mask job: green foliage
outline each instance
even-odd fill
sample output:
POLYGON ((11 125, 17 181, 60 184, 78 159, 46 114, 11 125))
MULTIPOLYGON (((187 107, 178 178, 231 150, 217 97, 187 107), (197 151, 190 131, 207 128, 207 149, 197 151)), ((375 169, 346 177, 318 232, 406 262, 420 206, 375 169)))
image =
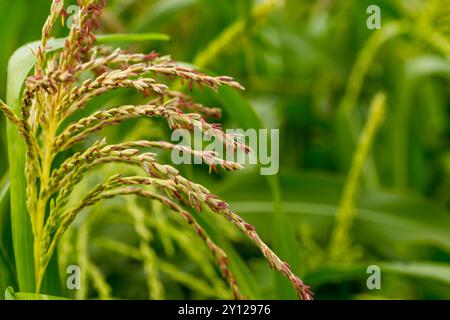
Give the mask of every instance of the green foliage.
POLYGON ((13 288, 10 287, 6 289, 5 295, 5 299, 8 300, 67 300, 67 298, 48 295, 39 294, 31 293, 18 292, 14 292, 13 288))
MULTIPOLYGON (((316 298, 347 299, 373 298, 404 299, 448 299, 450 255, 450 170, 449 133, 450 37, 449 10, 447 1, 308 1, 284 0, 267 12, 254 10, 263 1, 149 0, 109 0, 99 42, 119 44, 137 52, 154 50, 215 73, 235 75, 247 90, 241 94, 224 87, 216 93, 195 89, 191 93, 203 103, 224 109, 224 127, 280 128, 280 175, 267 178, 259 176, 256 168, 229 175, 207 175, 205 167, 179 168, 182 173, 230 202, 231 208, 255 226, 260 234, 312 289, 316 298), (351 165, 359 147, 358 140, 369 118, 369 106, 375 94, 381 91, 388 97, 385 120, 363 162, 351 165), (356 191, 345 204, 352 209, 351 226, 344 232, 352 241, 352 246, 344 248, 344 259, 329 260, 329 247, 338 213, 343 206, 346 185, 356 169, 359 175, 351 181, 356 191), (373 264, 381 266, 383 282, 381 291, 371 291, 366 288, 367 266, 373 264), (382 30, 366 29, 366 7, 371 4, 380 5, 382 14, 382 30)), ((133 218, 145 219, 149 235, 137 229, 125 201, 111 199, 83 213, 65 235, 43 292, 73 298, 138 298, 159 297, 151 289, 163 285, 165 298, 231 298, 208 252, 178 216, 140 200, 135 203, 143 214, 133 218), (82 293, 48 288, 65 277, 66 266, 79 263, 86 278, 82 293), (147 277, 153 262, 158 278, 147 277)), ((25 149, 16 129, 2 121, 1 150, 9 149, 9 162, 4 151, 0 153, 0 174, 9 171, 10 192, 6 175, 0 190, 0 286, 8 299, 50 299, 50 296, 14 292, 34 291, 32 240, 26 206, 24 164, 25 149)), ((0 28, 3 32, 0 54, 0 97, 17 110, 22 84, 35 62, 31 49, 23 44, 38 40, 49 6, 39 1, 0 1, 0 28), (6 78, 7 63, 11 56, 10 70, 6 78)), ((294 297, 288 282, 274 274, 243 237, 209 212, 194 215, 212 239, 227 253, 231 269, 243 294, 248 297, 281 299, 294 297)), ((125 135, 131 139, 167 138, 168 132, 157 120, 129 120, 116 127, 104 129, 93 139, 107 136, 109 141, 123 141, 125 135)), ((134 103, 138 99, 125 89, 91 102, 70 120, 76 121, 103 106, 134 103)), ((114 163, 88 175, 75 192, 75 201, 104 177, 126 169, 114 163)), ((52 51, 63 45, 61 38, 48 42, 52 51)), ((70 148, 65 155, 88 148, 87 143, 70 148)), ((64 37, 68 30, 58 25, 58 37, 64 37)), ((29 45, 36 51, 37 43, 29 45)))

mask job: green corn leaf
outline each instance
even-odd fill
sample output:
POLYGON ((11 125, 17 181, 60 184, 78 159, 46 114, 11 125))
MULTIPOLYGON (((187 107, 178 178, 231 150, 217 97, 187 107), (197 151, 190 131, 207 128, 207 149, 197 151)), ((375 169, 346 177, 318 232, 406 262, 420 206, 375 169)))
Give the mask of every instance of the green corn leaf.
POLYGON ((440 282, 450 287, 450 264, 446 263, 431 262, 425 261, 426 262, 419 261, 421 262, 391 262, 371 263, 375 265, 379 265, 382 272, 385 272, 410 277, 426 279, 440 282))
POLYGON ((97 42, 102 44, 105 43, 115 43, 130 42, 134 43, 136 42, 159 41, 169 41, 170 39, 169 35, 158 33, 138 33, 122 34, 114 34, 100 35, 96 36, 97 42))
POLYGON ((411 187, 412 183, 410 180, 413 175, 410 174, 413 172, 411 157, 412 151, 418 144, 418 137, 414 137, 415 132, 411 134, 414 123, 414 117, 410 116, 415 105, 414 100, 414 94, 419 87, 423 88, 425 79, 432 76, 445 76, 450 74, 450 59, 431 56, 419 56, 419 57, 409 60, 405 68, 405 72, 400 74, 396 80, 398 88, 394 97, 396 105, 393 115, 395 130, 390 130, 391 139, 394 144, 393 153, 394 151, 393 161, 392 165, 393 169, 394 181, 397 188, 402 188, 411 187))
POLYGON ((67 298, 49 295, 30 293, 18 292, 14 292, 13 288, 10 287, 6 289, 5 295, 5 299, 8 300, 68 300, 67 298))
POLYGON ((9 174, 5 174, 5 175, 0 181, 0 250, 6 252, 8 248, 7 249, 7 244, 9 240, 7 237, 9 233, 9 228, 10 224, 9 219, 10 190, 9 174))
MULTIPOLYGON (((20 290, 33 292, 35 288, 34 274, 33 243, 33 238, 30 220, 27 210, 26 203, 26 182, 24 169, 25 167, 25 145, 23 139, 19 135, 18 130, 16 126, 8 122, 7 125, 7 135, 9 164, 11 189, 11 216, 12 234, 18 282, 20 290)), ((9 61, 8 68, 7 93, 7 102, 13 109, 16 113, 20 113, 20 95, 23 83, 34 62, 34 58, 28 48, 20 47, 12 56, 9 61)))
MULTIPOLYGON (((385 248, 391 250, 398 246, 412 246, 433 245, 450 253, 450 218, 446 210, 421 197, 405 193, 397 193, 376 191, 366 192, 362 190, 355 217, 355 224, 352 230, 356 241, 378 250, 385 248), (381 242, 385 246, 378 246, 381 242)), ((288 223, 297 229, 302 224, 309 224, 319 240, 327 240, 326 236, 331 228, 338 205, 340 193, 344 182, 342 177, 335 177, 318 173, 291 173, 280 176, 281 184, 284 200, 284 210, 288 217, 288 223)), ((220 194, 227 199, 232 207, 251 223, 255 225, 264 237, 269 234, 272 227, 270 219, 272 202, 267 200, 270 194, 262 185, 263 178, 252 177, 231 185, 220 194)))
POLYGON ((385 274, 397 275, 407 277, 414 279, 425 279, 439 282, 445 285, 450 285, 450 264, 426 261, 399 262, 395 261, 391 262, 387 261, 367 261, 369 262, 345 266, 341 266, 321 268, 307 275, 306 279, 314 286, 316 286, 333 283, 339 283, 357 280, 359 279, 364 280, 370 275, 367 272, 367 267, 371 265, 375 265, 380 267, 381 277, 385 274))
POLYGON ((132 30, 135 31, 151 30, 158 26, 158 23, 163 23, 169 19, 172 15, 198 3, 202 0, 159 0, 142 12, 132 25, 132 30))
POLYGON ((3 290, 14 283, 14 278, 11 270, 7 260, 4 256, 3 252, 0 251, 0 290, 3 290))
POLYGON ((9 178, 6 174, 2 179, 0 185, 0 289, 2 292, 9 286, 15 283, 14 269, 13 262, 10 258, 12 257, 12 251, 10 250, 11 242, 10 238, 11 234, 10 230, 9 211, 9 200, 10 196, 9 189, 9 178))

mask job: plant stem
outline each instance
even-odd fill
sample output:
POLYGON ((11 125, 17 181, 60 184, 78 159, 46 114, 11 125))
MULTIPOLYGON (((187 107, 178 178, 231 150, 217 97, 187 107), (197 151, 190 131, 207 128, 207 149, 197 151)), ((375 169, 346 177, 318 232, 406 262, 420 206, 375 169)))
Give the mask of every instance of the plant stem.
MULTIPOLYGON (((35 263, 36 285, 36 293, 40 292, 42 281, 45 274, 45 268, 41 270, 40 262, 41 258, 40 251, 40 244, 45 221, 45 215, 48 199, 48 195, 42 195, 41 192, 37 200, 37 210, 34 214, 35 233, 34 242, 34 255, 35 263)), ((42 160, 41 177, 40 184, 41 182, 40 190, 48 190, 51 172, 51 168, 54 156, 53 153, 53 144, 56 139, 57 127, 57 118, 53 115, 49 121, 49 125, 48 129, 45 133, 42 151, 42 160)))
MULTIPOLYGON (((210 61, 214 61, 221 52, 229 45, 234 42, 239 35, 245 32, 246 22, 244 19, 239 19, 230 25, 203 50, 195 57, 193 64, 200 68, 202 68, 209 64, 210 61)), ((282 6, 283 2, 282 0, 266 0, 254 6, 251 12, 251 16, 254 20, 258 21, 263 19, 270 14, 273 10, 282 6)))
POLYGON ((355 200, 358 190, 360 177, 372 146, 376 134, 383 120, 385 112, 385 95, 380 93, 375 96, 371 105, 369 117, 361 135, 355 152, 353 156, 352 163, 345 185, 336 217, 336 223, 330 245, 330 254, 331 260, 335 262, 340 260, 349 248, 349 234, 355 215, 355 200))

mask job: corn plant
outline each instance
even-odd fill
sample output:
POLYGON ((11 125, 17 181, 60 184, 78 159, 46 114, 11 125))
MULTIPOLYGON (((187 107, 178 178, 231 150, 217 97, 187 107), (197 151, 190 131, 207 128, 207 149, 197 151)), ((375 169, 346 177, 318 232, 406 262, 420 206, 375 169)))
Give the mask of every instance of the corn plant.
POLYGON ((25 234, 26 230, 13 230, 16 255, 26 255, 28 250, 32 250, 32 258, 19 260, 17 268, 20 287, 27 289, 32 282, 34 293, 41 293, 44 276, 60 239, 81 211, 103 200, 124 195, 134 195, 157 202, 180 214, 204 242, 216 260, 222 276, 228 283, 235 299, 245 298, 241 292, 233 274, 229 269, 227 255, 207 234, 190 210, 201 212, 204 207, 224 217, 256 245, 271 266, 288 279, 301 299, 312 299, 312 292, 291 270, 288 264, 280 259, 260 238, 254 227, 233 212, 226 203, 204 187, 184 177, 173 166, 159 162, 155 154, 144 150, 151 148, 181 151, 200 158, 212 168, 220 167, 231 172, 241 168, 240 164, 219 158, 215 152, 197 150, 172 144, 166 141, 130 141, 109 145, 104 138, 95 142, 87 149, 67 157, 58 165, 55 158, 75 145, 85 141, 93 133, 129 119, 144 117, 165 119, 171 129, 196 129, 213 136, 229 149, 252 151, 235 136, 226 134, 221 127, 206 120, 212 114, 217 115, 218 110, 197 103, 184 93, 173 91, 156 79, 162 76, 187 82, 191 86, 208 87, 214 89, 225 86, 243 90, 241 85, 228 76, 213 77, 176 63, 167 56, 161 56, 154 52, 147 54, 133 53, 98 44, 93 33, 99 26, 99 19, 106 0, 78 0, 79 9, 68 36, 58 45, 51 39, 52 29, 57 20, 67 18, 63 0, 53 0, 49 15, 43 27, 40 41, 33 53, 35 57, 34 73, 26 78, 23 90, 8 93, 8 105, 1 101, 0 108, 10 122, 9 141, 17 141, 17 152, 24 148, 25 160, 19 159, 11 167, 12 213, 13 219, 26 218, 31 228, 32 239, 25 234), (128 105, 99 110, 67 125, 68 119, 93 99, 117 88, 134 88, 149 100, 141 105, 128 105), (74 206, 70 202, 74 189, 90 171, 103 164, 120 162, 140 168, 141 175, 125 176, 119 172, 107 178, 88 192, 74 206), (26 197, 26 208, 13 200, 26 197), (15 138, 17 131, 22 136, 23 144, 15 138), (19 181, 24 174, 25 185, 19 181), (32 242, 32 249, 26 246, 32 242))

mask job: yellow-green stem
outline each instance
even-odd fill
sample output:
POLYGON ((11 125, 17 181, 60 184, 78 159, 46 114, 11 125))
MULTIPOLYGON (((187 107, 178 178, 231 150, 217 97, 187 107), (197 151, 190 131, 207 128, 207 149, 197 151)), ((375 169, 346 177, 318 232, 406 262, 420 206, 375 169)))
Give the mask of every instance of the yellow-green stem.
POLYGON ((349 234, 355 215, 355 201, 359 185, 359 180, 373 143, 376 134, 383 120, 385 112, 385 104, 386 96, 380 93, 375 96, 371 105, 369 117, 363 131, 360 136, 356 151, 353 156, 352 163, 345 185, 336 217, 336 224, 332 236, 330 247, 330 257, 332 261, 337 261, 341 259, 343 254, 349 249, 349 244, 350 238, 349 234))
MULTIPOLYGON (((40 194, 37 203, 37 210, 34 215, 34 223, 35 227, 34 234, 34 255, 35 263, 36 285, 36 293, 40 292, 42 281, 46 270, 41 270, 40 265, 40 260, 41 256, 40 251, 40 245, 42 233, 44 226, 45 214, 48 197, 40 194)), ((57 128, 57 120, 53 118, 49 120, 48 130, 45 135, 43 146, 42 169, 40 190, 46 190, 49 185, 49 180, 51 172, 51 167, 54 155, 52 154, 53 144, 55 140, 57 128)))

